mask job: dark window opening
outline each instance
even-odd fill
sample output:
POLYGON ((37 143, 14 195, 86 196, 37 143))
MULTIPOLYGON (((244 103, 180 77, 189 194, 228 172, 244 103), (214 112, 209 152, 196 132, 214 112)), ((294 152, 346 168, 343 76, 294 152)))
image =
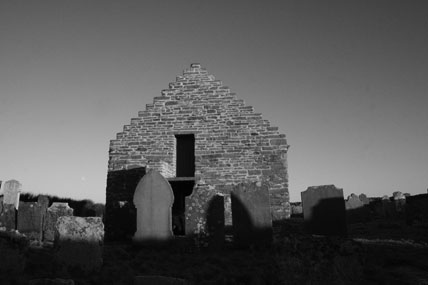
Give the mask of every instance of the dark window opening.
POLYGON ((170 181, 171 186, 174 194, 174 202, 172 208, 172 228, 174 235, 185 235, 185 197, 191 195, 194 185, 194 181, 170 181))
POLYGON ((195 138, 193 134, 187 134, 185 135, 176 135, 176 177, 194 177, 195 169, 195 138))

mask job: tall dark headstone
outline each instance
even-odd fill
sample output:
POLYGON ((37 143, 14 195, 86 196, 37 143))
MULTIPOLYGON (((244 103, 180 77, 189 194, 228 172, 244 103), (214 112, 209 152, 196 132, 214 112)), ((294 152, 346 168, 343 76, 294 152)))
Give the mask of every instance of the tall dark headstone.
POLYGON ((261 245, 269 244, 272 240, 272 220, 270 208, 269 193, 267 186, 260 183, 243 183, 236 186, 231 193, 232 205, 232 218, 234 241, 238 246, 261 245))
POLYGON ((345 203, 343 195, 343 189, 336 188, 334 185, 324 185, 322 186, 314 186, 310 187, 305 191, 301 192, 304 219, 307 231, 313 234, 328 235, 347 235, 346 217, 345 208, 345 203))

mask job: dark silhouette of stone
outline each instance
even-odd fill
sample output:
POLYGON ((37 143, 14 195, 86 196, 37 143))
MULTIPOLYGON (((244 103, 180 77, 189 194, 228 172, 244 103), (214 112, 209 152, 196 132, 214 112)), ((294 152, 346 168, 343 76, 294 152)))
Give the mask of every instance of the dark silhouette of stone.
POLYGON ((106 241, 131 241, 136 229, 136 210, 133 203, 133 199, 136 187, 141 179, 146 173, 146 168, 138 166, 131 166, 126 169, 113 171, 108 171, 105 213, 104 219, 105 221, 106 241))
POLYGON ((158 172, 154 170, 150 170, 139 182, 135 191, 133 202, 137 210, 137 230, 134 235, 133 240, 135 242, 154 241, 165 241, 173 237, 172 226, 172 206, 174 201, 174 197, 172 189, 168 181, 158 172))
POLYGON ((418 195, 410 196, 406 198, 405 213, 406 211, 406 222, 408 225, 412 225, 416 222, 423 223, 427 223, 428 221, 428 194, 420 194, 418 195))
POLYGON ((345 204, 343 196, 343 190, 335 187, 334 185, 324 185, 322 186, 314 186, 310 187, 305 191, 301 192, 303 211, 306 230, 311 233, 325 235, 347 235, 345 204))
POLYGON ((269 192, 267 186, 260 183, 243 183, 236 186, 231 193, 232 203, 232 218, 234 238, 234 242, 239 246, 262 245, 270 244, 272 241, 272 221, 269 198, 269 192))

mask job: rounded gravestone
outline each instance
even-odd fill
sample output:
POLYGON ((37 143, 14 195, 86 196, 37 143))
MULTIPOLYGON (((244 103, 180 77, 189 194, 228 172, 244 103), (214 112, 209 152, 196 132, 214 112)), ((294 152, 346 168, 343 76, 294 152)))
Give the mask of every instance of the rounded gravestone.
POLYGON ((174 201, 174 197, 172 189, 168 181, 158 172, 154 170, 150 170, 140 181, 137 186, 134 195, 133 201, 137 210, 136 227, 137 229, 133 238, 134 242, 155 241, 164 241, 173 237, 172 226, 172 206, 174 201))

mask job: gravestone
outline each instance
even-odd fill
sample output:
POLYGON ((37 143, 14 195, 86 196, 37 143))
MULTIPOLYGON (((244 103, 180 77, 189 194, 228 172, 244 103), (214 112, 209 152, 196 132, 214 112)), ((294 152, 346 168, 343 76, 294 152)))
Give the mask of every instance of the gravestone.
POLYGON ((154 170, 150 170, 140 181, 136 188, 133 199, 134 204, 137 210, 136 223, 136 231, 133 238, 133 242, 156 241, 165 241, 173 237, 172 226, 172 205, 174 201, 173 191, 168 181, 158 172, 154 170))
POLYGON ((14 205, 10 204, 3 204, 2 211, 0 214, 0 228, 4 228, 7 230, 15 230, 16 228, 16 210, 14 205))
POLYGON ((235 244, 239 246, 260 245, 268 244, 272 242, 272 220, 270 208, 270 204, 268 187, 259 183, 242 183, 236 186, 235 186, 231 193, 232 207, 232 219, 234 239, 235 244))
POLYGON ((100 269, 102 265, 102 249, 104 237, 104 226, 100 217, 86 217, 62 216, 58 218, 55 227, 55 258, 58 263, 72 268, 77 267, 86 272, 92 272, 100 269))
POLYGON ((16 180, 9 180, 4 183, 3 188, 3 210, 0 215, 0 227, 6 227, 7 230, 16 230, 16 211, 19 206, 19 198, 21 190, 22 185, 16 180))
POLYGON ((16 180, 8 180, 10 181, 6 181, 3 187, 3 196, 4 194, 3 203, 5 204, 14 205, 15 209, 18 209, 19 205, 19 198, 22 186, 20 182, 16 180))
POLYGON ((363 207, 364 205, 363 203, 358 196, 353 193, 347 198, 345 205, 346 206, 346 210, 357 209, 363 207))
POLYGON ((42 229, 40 228, 42 216, 41 209, 37 202, 20 202, 19 210, 18 211, 18 215, 17 228, 19 232, 27 234, 32 237, 34 236, 38 238, 42 229))
POLYGON ((38 202, 37 202, 40 208, 40 213, 41 215, 40 220, 40 224, 39 226, 41 230, 40 229, 39 240, 42 241, 43 239, 43 226, 45 222, 47 214, 47 211, 49 203, 49 199, 47 196, 43 195, 39 195, 38 200, 38 202))
POLYGON ((311 186, 305 191, 301 192, 302 204, 306 230, 312 234, 331 235, 347 235, 345 204, 343 193, 343 189, 336 188, 334 185, 324 185, 320 186, 311 186))
POLYGON ((134 280, 134 285, 185 285, 189 283, 185 281, 187 280, 172 277, 160 276, 136 276, 134 280))
POLYGON ((291 203, 291 216, 302 216, 303 214, 303 210, 301 204, 302 203, 291 203))
POLYGON ((366 205, 370 204, 370 200, 368 198, 365 194, 361 194, 360 193, 359 198, 364 205, 366 205))
POLYGON ((402 192, 398 191, 394 192, 393 193, 393 197, 395 206, 395 210, 398 215, 403 215, 405 210, 406 198, 402 192))
POLYGON ((369 212, 368 208, 364 205, 363 201, 360 200, 359 196, 358 196, 353 193, 347 198, 345 202, 347 221, 349 223, 355 223, 367 221, 369 217, 369 212))
POLYGON ((3 196, 0 196, 0 215, 3 211, 3 196))
POLYGON ((52 242, 53 240, 54 242, 55 229, 55 225, 57 221, 58 218, 62 216, 72 216, 73 214, 73 209, 68 206, 68 203, 64 203, 54 202, 47 210, 43 226, 43 240, 52 242))

